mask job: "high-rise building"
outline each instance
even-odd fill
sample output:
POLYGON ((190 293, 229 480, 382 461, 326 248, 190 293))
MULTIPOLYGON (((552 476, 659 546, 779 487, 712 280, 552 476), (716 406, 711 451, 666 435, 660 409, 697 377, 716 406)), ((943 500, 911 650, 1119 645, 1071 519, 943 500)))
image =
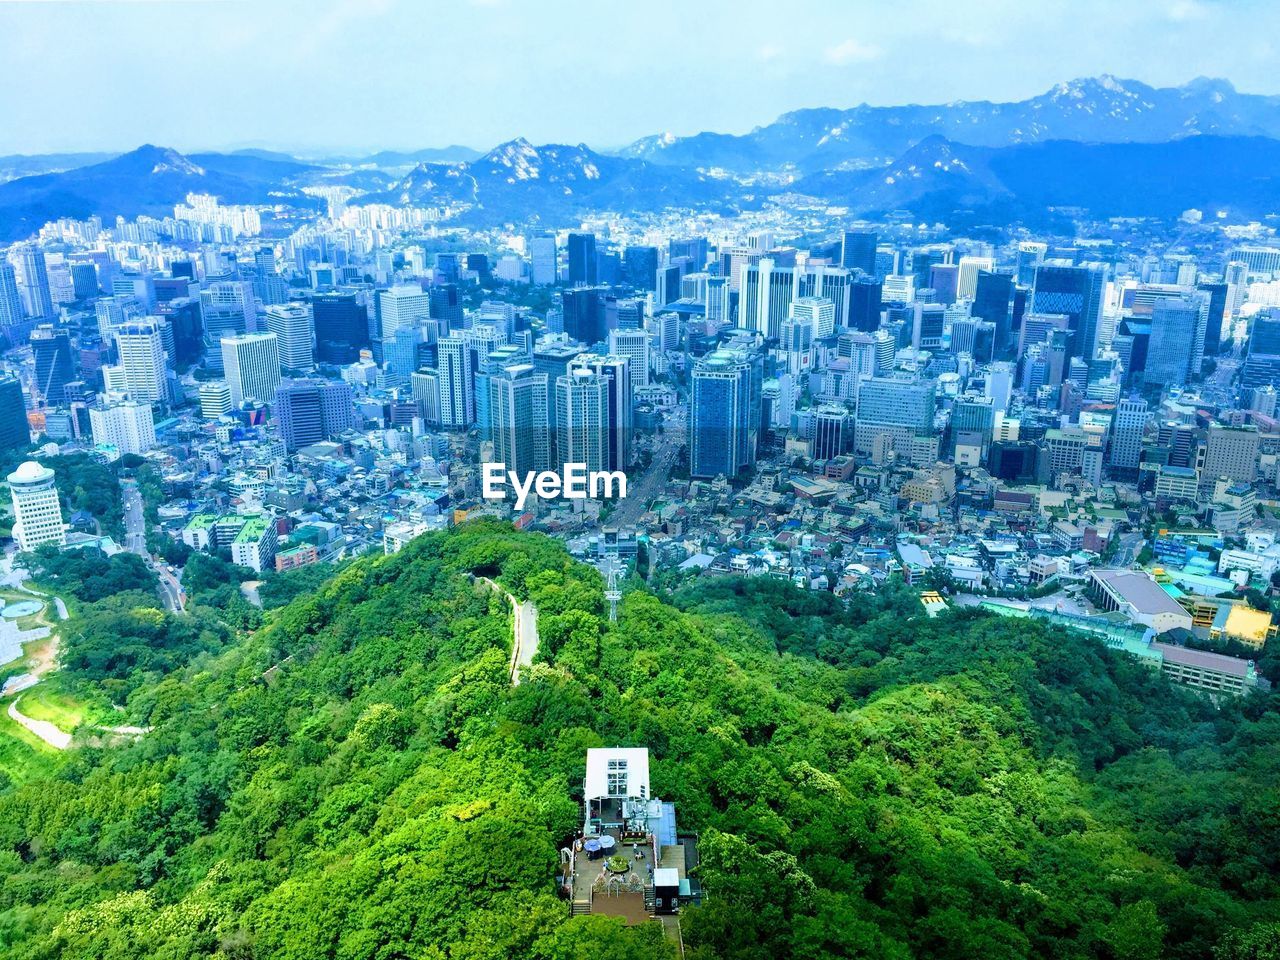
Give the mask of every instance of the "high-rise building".
POLYGON ((267 332, 225 337, 221 340, 221 353, 227 382, 231 391, 233 406, 239 407, 246 399, 268 404, 281 380, 281 373, 277 336, 273 333, 267 332))
POLYGON ((875 232, 865 231, 845 231, 843 235, 841 255, 841 266, 850 269, 857 269, 870 276, 876 276, 876 258, 878 237, 875 232))
POLYGON ((63 401, 65 384, 75 379, 69 333, 64 330, 56 330, 53 326, 45 324, 38 327, 31 332, 30 339, 34 362, 34 390, 46 405, 57 405, 63 401))
POLYGON ((0 257, 0 333, 7 333, 10 329, 23 323, 25 315, 15 269, 4 257, 0 257))
POLYGON ((1251 425, 1237 427, 1213 422, 1208 428, 1202 477, 1211 482, 1223 476, 1235 481, 1251 483, 1256 479, 1257 473, 1260 436, 1257 427, 1251 425))
POLYGON ((276 335, 282 368, 292 371, 306 371, 314 367, 314 326, 311 306, 300 301, 280 304, 271 304, 265 308, 265 328, 276 335))
POLYGON ((1117 404, 1110 440, 1109 462, 1114 474, 1123 479, 1135 479, 1141 458, 1143 436, 1150 415, 1146 401, 1140 398, 1121 399, 1117 404))
POLYGON ((45 543, 65 545, 66 537, 54 471, 34 461, 26 461, 6 477, 11 491, 14 520, 12 532, 20 551, 28 552, 45 543))
POLYGON ((648 331, 640 329, 616 329, 609 332, 608 344, 609 354, 627 358, 629 371, 633 388, 647 387, 650 382, 650 335, 648 331))
POLYGON ((537 285, 554 285, 558 280, 558 268, 557 264, 558 252, 555 234, 549 234, 531 238, 529 244, 531 281, 537 285))
POLYGON ((606 336, 605 296, 608 288, 598 287, 582 287, 565 290, 562 296, 564 332, 574 339, 590 346, 603 342, 606 336))
POLYGON ((204 419, 216 420, 223 416, 231 413, 234 408, 229 385, 224 381, 207 381, 201 384, 199 391, 199 400, 201 415, 204 419))
POLYGON ((154 447, 157 443, 151 404, 135 400, 123 400, 89 408, 90 425, 94 444, 100 447, 113 447, 121 455, 141 455, 154 447))
POLYGON ((335 365, 344 365, 356 362, 359 356, 359 351, 370 346, 368 310, 353 294, 331 293, 315 295, 311 301, 316 345, 316 358, 319 362, 335 365))
POLYGON ((849 328, 869 333, 879 329, 882 317, 882 282, 878 277, 860 276, 850 286, 849 328))
POLYGON ((283 381, 275 390, 272 405, 272 412, 276 419, 281 436, 289 452, 334 437, 352 427, 354 421, 353 408, 353 394, 350 384, 339 380, 298 379, 283 381))
POLYGON ((45 255, 39 247, 33 244, 27 244, 20 249, 19 260, 29 314, 34 317, 50 319, 56 316, 49 284, 45 255))
POLYGON ((975 298, 978 278, 980 273, 994 271, 994 260, 988 257, 972 256, 963 256, 959 259, 956 293, 956 299, 971 300, 975 298))
POLYGON ((410 383, 413 397, 424 423, 434 426, 440 424, 440 393, 439 376, 437 370, 430 368, 425 368, 410 374, 410 383))
POLYGON ((596 236, 590 233, 569 233, 567 240, 568 272, 567 281, 570 286, 591 285, 597 284, 596 236))
POLYGON ((1206 327, 1204 342, 1204 356, 1216 356, 1219 352, 1227 318, 1229 285, 1225 282, 1203 282, 1198 285, 1198 289, 1208 296, 1206 327))
POLYGON ((169 397, 165 350, 163 346, 160 322, 153 317, 142 320, 127 323, 117 328, 115 336, 119 364, 123 371, 128 393, 131 399, 148 403, 166 403, 169 397))
POLYGON ((1006 274, 980 270, 977 276, 971 309, 971 316, 994 324, 996 351, 1003 351, 1008 345, 1011 329, 1014 290, 1013 277, 1006 274))
POLYGON ((450 336, 440 339, 438 346, 438 368, 440 399, 440 423, 444 428, 458 430, 465 429, 475 422, 474 385, 472 355, 465 340, 461 337, 450 336))
POLYGON ((1067 315, 1070 334, 1065 360, 1078 356, 1087 361, 1092 360, 1097 344, 1098 329, 1106 283, 1105 269, 1099 264, 1075 265, 1063 260, 1045 261, 1036 268, 1031 310, 1038 313, 1067 315))
POLYGON ((1202 294, 1194 298, 1187 296, 1176 299, 1162 298, 1154 302, 1151 318, 1151 331, 1144 372, 1144 382, 1154 384, 1184 384, 1200 373, 1208 308, 1208 297, 1202 294))
POLYGON ((27 414, 27 409, 21 383, 17 377, 6 375, 0 377, 0 453, 8 453, 28 447, 31 442, 31 434, 27 414))
POLYGON ((506 464, 506 469, 522 477, 528 473, 551 469, 551 460, 548 409, 548 383, 546 374, 537 372, 531 363, 507 365, 489 378, 491 430, 494 448, 494 462, 506 464))
POLYGON ((608 383, 607 404, 605 427, 607 450, 607 469, 612 470, 625 470, 632 462, 633 394, 629 361, 627 357, 610 354, 604 356, 589 354, 583 354, 571 360, 570 369, 585 367, 604 377, 608 383))
POLYGON ((1241 372, 1241 385, 1246 388, 1280 384, 1280 317, 1273 313, 1258 315, 1254 318, 1249 340, 1248 354, 1241 372))
POLYGON ((657 272, 659 263, 659 251, 657 247, 649 246, 629 246, 624 249, 625 278, 628 285, 640 291, 651 291, 655 289, 657 272))
POLYGON ((909 448, 914 436, 932 434, 936 405, 936 388, 932 381, 898 377, 876 377, 862 382, 859 389, 857 415, 855 430, 855 450, 861 456, 870 456, 877 437, 886 436, 893 442, 894 448, 900 451, 909 448))
POLYGON ((852 442, 851 430, 852 426, 852 418, 844 404, 822 404, 815 410, 811 422, 811 455, 814 459, 825 460, 832 459, 847 452, 852 442))
POLYGON ((441 329, 445 332, 461 330, 464 322, 464 312, 461 294, 456 282, 434 284, 428 291, 430 318, 440 321, 441 329))
POLYGON ((609 454, 607 431, 610 384, 607 378, 595 373, 588 367, 576 367, 556 379, 554 455, 556 463, 584 463, 588 472, 609 469, 609 454))
POLYGON ((755 331, 767 339, 777 339, 783 322, 789 314, 796 288, 794 268, 778 266, 772 257, 762 257, 759 261, 743 265, 739 286, 740 290, 738 326, 755 331))
POLYGON ((693 370, 689 422, 690 475, 694 477, 711 478, 722 475, 731 478, 755 463, 758 434, 761 417, 762 371, 759 357, 740 351, 719 349, 698 358, 693 370))
POLYGON ((396 286, 380 292, 378 297, 381 340, 387 341, 393 338, 396 330, 404 326, 409 326, 430 317, 430 296, 418 286, 396 286))

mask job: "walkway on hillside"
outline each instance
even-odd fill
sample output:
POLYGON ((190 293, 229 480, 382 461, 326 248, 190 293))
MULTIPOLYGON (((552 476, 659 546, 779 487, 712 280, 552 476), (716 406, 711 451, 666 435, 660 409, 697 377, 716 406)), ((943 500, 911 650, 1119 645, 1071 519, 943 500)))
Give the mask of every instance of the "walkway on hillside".
POLYGON ((64 732, 51 722, 31 718, 21 713, 17 708, 22 697, 18 697, 9 705, 8 712, 9 717, 53 748, 59 750, 65 750, 71 742, 71 734, 64 732))
POLYGON ((531 602, 521 602, 494 581, 486 577, 476 577, 477 580, 484 583, 507 598, 513 609, 513 636, 512 653, 509 668, 512 686, 519 686, 521 667, 530 667, 538 650, 539 640, 537 626, 537 609, 531 602))

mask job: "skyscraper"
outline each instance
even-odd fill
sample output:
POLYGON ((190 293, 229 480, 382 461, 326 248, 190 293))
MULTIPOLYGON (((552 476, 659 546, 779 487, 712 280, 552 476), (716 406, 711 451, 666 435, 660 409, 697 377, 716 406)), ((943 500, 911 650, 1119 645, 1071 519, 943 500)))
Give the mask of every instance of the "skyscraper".
POLYGON ((1113 473, 1123 479, 1135 479, 1141 457, 1143 435, 1149 416, 1146 400, 1139 398, 1121 399, 1117 404, 1110 440, 1109 462, 1113 473))
POLYGON ((962 256, 959 261, 956 294, 956 299, 972 300, 975 296, 978 277, 981 272, 991 272, 994 268, 994 262, 990 257, 962 256))
POLYGON ((355 294, 316 294, 311 301, 316 344, 316 359, 323 363, 338 365, 353 363, 358 359, 359 351, 370 347, 368 310, 358 301, 355 294))
POLYGON ((849 325, 852 329, 864 332, 873 332, 880 328, 882 307, 882 282, 879 278, 863 276, 857 278, 850 288, 850 308, 849 325))
POLYGON ((246 399, 266 403, 272 399, 276 388, 281 381, 278 341, 274 333, 267 332, 225 337, 220 341, 223 366, 231 393, 233 405, 239 407, 246 399))
POLYGON ((562 299, 564 322, 564 332, 574 339, 589 346, 603 342, 607 333, 605 321, 605 289, 597 287, 579 287, 581 288, 564 290, 562 299))
POLYGON ((571 361, 570 368, 587 368, 604 377, 608 385, 605 427, 607 451, 607 468, 611 470, 625 470, 632 462, 633 391, 628 358, 623 356, 583 354, 571 361))
POLYGON ((738 325, 746 329, 753 330, 768 339, 777 339, 782 323, 789 314, 796 287, 794 268, 778 266, 773 258, 763 257, 758 262, 744 265, 740 282, 740 291, 738 325))
POLYGON ((30 316, 49 319, 56 316, 49 285, 45 255, 39 247, 33 244, 27 244, 21 248, 19 259, 30 316))
POLYGON ((841 266, 850 269, 858 269, 871 276, 876 276, 876 257, 878 236, 875 232, 865 231, 845 231, 843 235, 841 255, 841 266))
POLYGON ((98 446, 113 447, 121 455, 142 455, 157 445, 151 404, 136 400, 123 400, 89 408, 90 425, 94 444, 98 446))
POLYGON ((7 477, 11 492, 14 520, 12 532, 20 551, 30 551, 45 543, 65 544, 66 540, 54 471, 34 461, 26 461, 7 477))
POLYGON ((531 238, 529 244, 531 280, 535 285, 554 285, 558 280, 558 270, 557 261, 558 253, 556 237, 553 233, 531 238))
POLYGON ((610 384, 606 378, 593 372, 589 367, 576 367, 556 379, 554 455, 556 464, 583 463, 588 471, 608 470, 609 454, 606 432, 610 384))
POLYGON ((609 353, 627 358, 630 376, 633 389, 648 386, 650 381, 650 335, 648 331, 640 329, 618 329, 610 331, 608 341, 609 353))
POLYGON ((1002 350, 1007 346, 1011 329, 1013 297, 1013 276, 984 270, 979 272, 976 279, 971 311, 971 316, 994 324, 995 332, 995 343, 997 351, 1002 350))
POLYGON ((459 430, 468 428, 475 420, 473 377, 471 353, 462 337, 449 336, 441 339, 438 344, 439 354, 440 424, 447 429, 459 430))
POLYGON ((153 317, 142 320, 127 323, 117 328, 115 338, 119 363, 123 371, 129 395, 134 400, 150 403, 168 402, 168 380, 160 325, 153 317))
POLYGON ((526 473, 548 470, 551 466, 548 408, 548 383, 546 374, 537 372, 531 363, 509 365, 489 378, 489 401, 495 462, 504 463, 507 471, 513 471, 523 477, 526 473))
POLYGON ((1175 299, 1161 298, 1154 303, 1151 319, 1151 329, 1144 374, 1144 382, 1154 384, 1182 384, 1199 375, 1203 351, 1203 339, 1208 306, 1207 296, 1201 295, 1196 298, 1186 297, 1175 299))
POLYGON ((659 252, 657 247, 649 246, 629 246, 624 249, 625 275, 627 284, 640 291, 651 291, 655 289, 657 272, 659 261, 659 252))
POLYGON ((271 408, 287 450, 292 452, 302 447, 332 438, 354 425, 352 387, 344 381, 312 379, 284 380, 275 390, 271 408))
POLYGON ((567 281, 570 286, 593 285, 597 282, 596 236, 590 233, 569 233, 567 241, 568 269, 567 281))
POLYGON ((64 385, 75 378, 69 334, 63 330, 56 330, 50 325, 41 325, 31 332, 30 341, 34 362, 34 389, 46 405, 56 405, 62 402, 64 385))
POLYGON ((311 306, 301 302, 268 305, 265 309, 265 328, 277 336, 281 365, 289 371, 305 371, 314 367, 314 327, 311 306))
POLYGON ((1092 359, 1097 343, 1098 325, 1106 283, 1105 269, 1099 264, 1073 266, 1068 260, 1047 261, 1036 268, 1031 310, 1038 313, 1067 315, 1070 334, 1065 360, 1078 356, 1088 361, 1092 359))
POLYGON ((0 454, 27 448, 31 442, 30 426, 28 422, 26 404, 20 380, 17 377, 7 375, 0 377, 0 454))
POLYGON ((408 326, 430 317, 430 296, 418 286, 396 286, 379 292, 380 328, 380 337, 384 342, 393 338, 396 330, 403 326, 408 326))
POLYGON ((24 314, 21 295, 18 287, 15 268, 4 258, 0 256, 0 333, 6 333, 13 327, 23 322, 24 314))
POLYGON ((711 478, 722 475, 732 479, 742 470, 754 464, 761 412, 762 373, 759 357, 737 351, 721 349, 699 358, 693 370, 689 422, 690 475, 694 477, 711 478))

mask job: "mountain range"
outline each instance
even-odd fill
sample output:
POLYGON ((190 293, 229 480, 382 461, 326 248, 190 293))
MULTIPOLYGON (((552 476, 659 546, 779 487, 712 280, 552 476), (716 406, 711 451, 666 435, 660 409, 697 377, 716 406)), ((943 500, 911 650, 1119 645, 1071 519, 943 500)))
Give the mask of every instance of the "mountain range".
POLYGON ((1239 93, 1227 80, 1202 78, 1174 88, 1155 88, 1141 82, 1106 75, 1060 84, 1043 94, 1017 102, 961 101, 938 105, 870 106, 865 104, 849 109, 816 108, 791 112, 742 136, 707 132, 684 138, 665 133, 640 139, 621 151, 621 155, 672 165, 723 169, 737 173, 776 170, 808 173, 841 167, 883 165, 926 137, 936 134, 967 145, 994 147, 1059 140, 1095 142, 1162 142, 1200 134, 1280 137, 1280 97, 1239 93))
POLYGON ((806 195, 863 215, 903 209, 916 216, 958 223, 971 214, 990 222, 1036 219, 1053 207, 1079 207, 1099 216, 1170 216, 1190 207, 1255 218, 1280 209, 1280 98, 1238 93, 1227 81, 1202 79, 1172 89, 1103 76, 1059 85, 1043 95, 1015 103, 959 102, 936 106, 868 107, 795 111, 744 136, 704 133, 693 137, 649 137, 611 155, 582 145, 536 145, 517 137, 483 154, 458 146, 305 162, 286 154, 259 149, 189 154, 149 145, 119 156, 77 154, 0 158, 0 181, 6 169, 46 171, 0 183, 0 242, 28 236, 51 218, 163 214, 192 190, 216 194, 226 203, 283 202, 313 208, 317 201, 301 192, 309 184, 347 185, 360 192, 353 202, 469 206, 462 222, 487 224, 559 221, 596 210, 743 209, 784 193, 806 195))

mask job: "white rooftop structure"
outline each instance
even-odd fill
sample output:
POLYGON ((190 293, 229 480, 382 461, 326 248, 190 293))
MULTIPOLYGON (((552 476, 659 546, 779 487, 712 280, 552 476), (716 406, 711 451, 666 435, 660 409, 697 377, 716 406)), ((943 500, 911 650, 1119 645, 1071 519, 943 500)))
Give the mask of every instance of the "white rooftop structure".
POLYGON ((588 801, 605 798, 627 798, 631 797, 648 798, 650 794, 649 773, 649 753, 647 748, 591 748, 587 751, 586 774, 584 784, 584 799, 588 801))

